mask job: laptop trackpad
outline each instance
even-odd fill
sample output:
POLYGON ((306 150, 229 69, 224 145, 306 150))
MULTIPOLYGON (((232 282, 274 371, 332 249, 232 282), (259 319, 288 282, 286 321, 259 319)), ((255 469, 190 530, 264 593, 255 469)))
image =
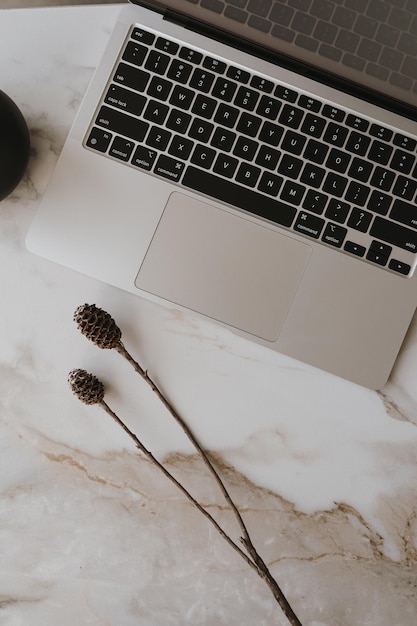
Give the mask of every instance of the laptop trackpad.
POLYGON ((170 197, 136 279, 135 283, 138 288, 246 332, 269 341, 276 341, 311 254, 310 246, 278 233, 267 227, 259 225, 176 191, 170 197))

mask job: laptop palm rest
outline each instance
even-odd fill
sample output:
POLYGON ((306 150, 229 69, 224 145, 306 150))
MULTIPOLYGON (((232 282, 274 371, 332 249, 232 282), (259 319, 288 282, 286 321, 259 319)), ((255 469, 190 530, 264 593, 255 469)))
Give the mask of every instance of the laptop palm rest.
POLYGON ((140 289, 171 302, 271 342, 276 340, 298 288, 311 254, 310 246, 272 230, 181 193, 175 192, 170 196, 134 284, 140 289))

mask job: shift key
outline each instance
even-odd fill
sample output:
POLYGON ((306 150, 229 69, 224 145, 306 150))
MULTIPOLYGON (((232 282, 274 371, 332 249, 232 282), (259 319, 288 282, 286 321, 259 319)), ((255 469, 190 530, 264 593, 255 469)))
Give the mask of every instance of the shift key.
POLYGON ((370 230, 370 235, 378 239, 414 253, 417 253, 417 232, 404 227, 400 225, 380 217, 376 217, 370 230))
POLYGON ((139 142, 143 140, 149 127, 149 124, 122 112, 117 111, 106 106, 102 106, 96 119, 96 125, 113 131, 118 134, 122 135, 139 142))

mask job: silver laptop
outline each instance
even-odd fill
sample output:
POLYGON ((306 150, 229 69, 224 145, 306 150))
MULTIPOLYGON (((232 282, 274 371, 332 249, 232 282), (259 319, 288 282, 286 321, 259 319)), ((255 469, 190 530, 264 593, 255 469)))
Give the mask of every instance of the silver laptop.
POLYGON ((137 295, 208 318, 257 343, 370 388, 381 388, 389 376, 417 304, 417 165, 417 0, 151 0, 123 6, 113 33, 76 118, 27 239, 28 248, 35 253, 137 295))

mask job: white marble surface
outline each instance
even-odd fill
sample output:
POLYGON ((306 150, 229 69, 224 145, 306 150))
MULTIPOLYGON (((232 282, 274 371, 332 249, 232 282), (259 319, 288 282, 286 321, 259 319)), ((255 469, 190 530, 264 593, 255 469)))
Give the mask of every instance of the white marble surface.
POLYGON ((225 330, 141 300, 31 255, 24 246, 26 232, 120 7, 88 7, 0 11, 0 87, 18 103, 30 126, 33 148, 27 176, 11 196, 0 204, 0 274, 1 288, 0 337, 0 625, 5 626, 81 626, 284 625, 288 624, 266 586, 212 529, 204 518, 139 454, 124 433, 97 407, 86 407, 72 396, 65 380, 70 369, 81 366, 98 375, 107 386, 107 402, 237 538, 240 534, 200 461, 149 390, 115 351, 100 351, 79 334, 71 318, 77 305, 92 302, 112 313, 122 330, 125 344, 163 388, 204 445, 214 455, 258 547, 305 626, 416 626, 417 614, 417 325, 413 323, 388 386, 378 394, 335 378, 233 336, 225 330))

